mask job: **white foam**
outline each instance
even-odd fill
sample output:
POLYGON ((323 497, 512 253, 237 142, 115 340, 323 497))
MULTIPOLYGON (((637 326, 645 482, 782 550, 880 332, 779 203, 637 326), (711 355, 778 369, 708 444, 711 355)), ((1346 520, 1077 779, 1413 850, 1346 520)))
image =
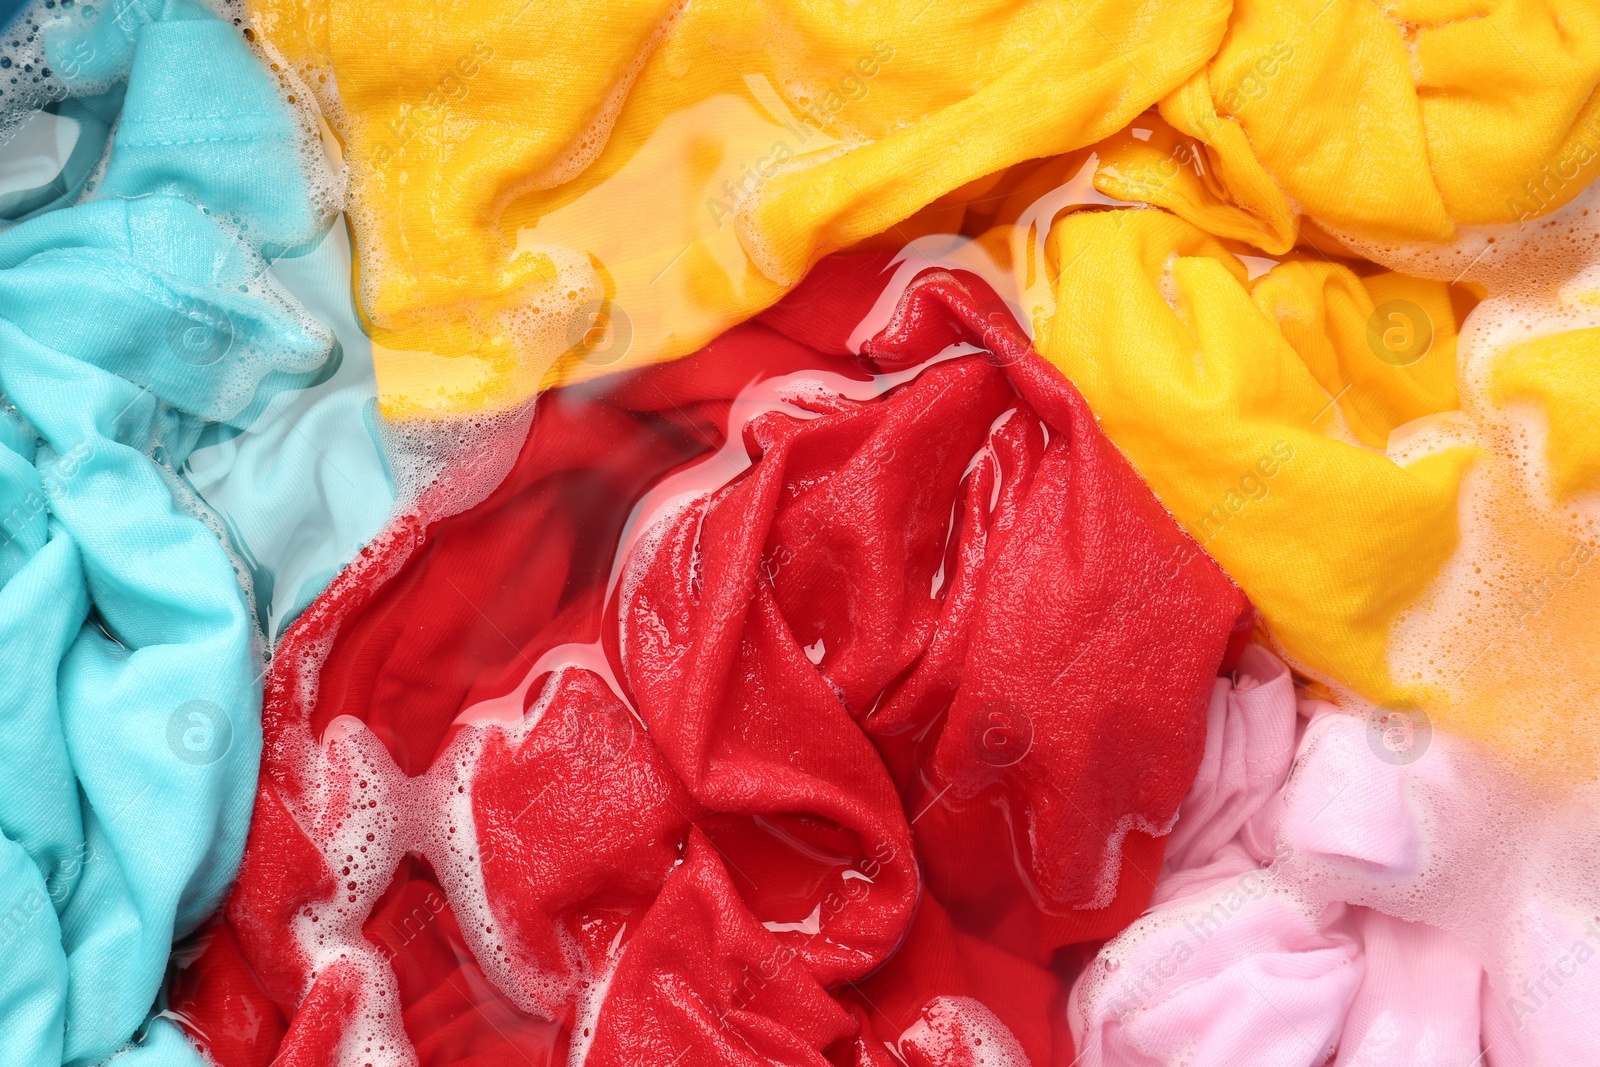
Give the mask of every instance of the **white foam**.
POLYGON ((1005 1024, 981 1001, 965 996, 940 996, 934 998, 923 1008, 921 1017, 903 1032, 898 1042, 902 1058, 914 1049, 925 1061, 959 1067, 1030 1067, 1031 1062, 1021 1044, 1005 1024))
POLYGON ((358 719, 342 715, 330 722, 320 742, 305 750, 299 777, 305 789, 286 798, 292 814, 337 877, 333 896, 308 903, 295 918, 294 935, 314 977, 340 961, 360 972, 360 995, 337 1060, 341 1067, 412 1067, 417 1061, 400 1017, 398 985, 388 959, 365 935, 362 927, 393 880, 396 868, 407 854, 419 855, 431 865, 468 948, 488 980, 520 1010, 534 1018, 558 1019, 561 1004, 577 999, 593 1017, 621 953, 619 946, 600 973, 590 973, 586 955, 574 941, 564 947, 565 964, 579 977, 577 985, 516 958, 505 931, 496 934, 497 921, 487 893, 473 807, 473 782, 490 737, 497 735, 514 751, 537 725, 561 681, 563 669, 544 675, 544 689, 527 714, 514 720, 467 716, 456 736, 422 776, 408 777, 395 763, 384 743, 358 719))

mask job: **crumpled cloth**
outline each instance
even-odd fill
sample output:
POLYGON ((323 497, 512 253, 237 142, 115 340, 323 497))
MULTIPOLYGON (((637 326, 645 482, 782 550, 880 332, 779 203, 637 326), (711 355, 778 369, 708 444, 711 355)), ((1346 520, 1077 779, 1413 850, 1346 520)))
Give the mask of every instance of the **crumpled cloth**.
POLYGON ((607 4, 405 0, 377 6, 320 0, 257 0, 249 6, 254 29, 282 53, 291 91, 316 93, 343 144, 353 183, 362 304, 375 338, 382 403, 391 417, 457 414, 513 407, 545 384, 688 353, 777 300, 822 256, 879 233, 951 190, 1015 163, 1092 144, 1117 130, 1194 74, 1219 46, 1229 6, 1221 0, 1089 0, 1066 10, 1054 1, 897 0, 865 6, 790 0, 631 0, 607 4), (623 331, 594 353, 578 346, 588 330, 623 331))
POLYGON ((282 53, 298 91, 316 92, 337 120, 356 184, 363 304, 378 338, 383 401, 390 414, 444 414, 512 406, 545 382, 575 380, 621 364, 680 356, 777 299, 822 255, 874 236, 1016 164, 1101 142, 1100 191, 1205 217, 1204 229, 1280 255, 1307 234, 1335 249, 1322 227, 1378 240, 1450 240, 1462 225, 1525 221, 1560 207, 1600 172, 1600 22, 1585 0, 1375 4, 1367 0, 1242 0, 1238 3, 952 4, 914 0, 869 9, 808 2, 706 3, 636 0, 593 11, 524 3, 351 5, 315 0, 255 0, 255 25, 282 53), (1171 146, 1113 136, 1153 105, 1163 127, 1190 142, 1174 167, 1171 146), (592 328, 607 337, 599 354, 587 339, 592 328))
POLYGON ((274 260, 266 272, 307 312, 333 332, 336 342, 333 357, 313 384, 276 394, 247 428, 215 423, 203 433, 179 473, 221 522, 229 542, 249 578, 258 624, 270 644, 322 592, 346 563, 387 524, 396 503, 396 487, 382 443, 370 342, 359 328, 347 284, 352 259, 345 226, 335 224, 309 249, 297 249, 274 260))
POLYGON ((1317 700, 1297 701, 1287 668, 1258 645, 1241 657, 1234 679, 1218 679, 1208 712, 1206 753, 1172 833, 1149 913, 1105 946, 1076 982, 1069 1008, 1084 1067, 1267 1065, 1452 1067, 1477 1061, 1496 1066, 1588 1061, 1594 1051, 1593 977, 1585 972, 1597 934, 1563 924, 1557 913, 1530 897, 1522 915, 1508 916, 1501 940, 1515 944, 1521 970, 1543 975, 1543 987, 1504 989, 1491 980, 1476 950, 1453 932, 1354 903, 1369 887, 1404 886, 1421 871, 1430 842, 1411 791, 1417 774, 1460 789, 1447 744, 1416 761, 1377 758, 1370 723, 1317 700))
MULTIPOLYGON (((264 275, 263 247, 304 245, 328 219, 303 167, 306 136, 238 31, 198 5, 174 0, 164 5, 125 5, 114 29, 121 42, 86 93, 112 93, 105 83, 126 79, 126 96, 107 168, 89 201, 36 215, 0 235, 0 565, 0 732, 0 1063, 34 1066, 100 1063, 144 1032, 128 1062, 195 1063, 194 1053, 165 1019, 150 1022, 174 938, 191 932, 220 903, 243 853, 259 756, 260 641, 233 564, 177 472, 209 426, 246 426, 275 394, 312 382, 328 364, 332 339, 264 275)), ((54 59, 97 29, 69 18, 46 39, 54 59)))
POLYGON ((1055 223, 1038 269, 1054 278, 1051 309, 1035 318, 1039 351, 1076 383, 1103 425, 1172 514, 1247 592, 1294 661, 1379 703, 1404 694, 1390 674, 1386 651, 1393 622, 1433 581, 1458 544, 1458 490, 1476 450, 1454 446, 1403 464, 1383 453, 1391 431, 1407 422, 1456 408, 1454 342, 1460 322, 1448 284, 1386 273, 1360 279, 1348 268, 1308 256, 1293 256, 1252 280, 1239 257, 1188 221, 1159 211, 1072 212, 1055 223), (1389 360, 1369 336, 1375 311, 1400 304, 1431 324, 1431 345, 1389 360))
POLYGON ((1004 308, 975 278, 936 271, 916 281, 867 350, 876 380, 849 355, 845 340, 883 287, 880 255, 832 258, 791 298, 687 360, 545 395, 513 472, 480 506, 429 526, 400 521, 291 628, 275 659, 267 699, 265 772, 241 882, 174 993, 173 1008, 221 1065, 338 1063, 334 1050, 404 1039, 422 1063, 563 1062, 576 1046, 590 1063, 845 1064, 941 1067, 987 1062, 976 1041, 1042 1066, 1072 1061, 1051 957, 1057 947, 1111 936, 1145 907, 1167 827, 1202 755, 1204 705, 1219 665, 1236 657, 1250 629, 1249 603, 1166 515, 1103 436, 1072 386, 1033 353, 1004 308), (942 351, 970 339, 990 355, 942 351))
POLYGON ((1461 226, 1516 223, 1546 214, 1569 201, 1600 172, 1600 11, 1585 0, 1415 0, 1380 5, 1365 0, 1237 0, 1224 42, 1205 67, 1160 102, 1161 115, 1180 131, 1201 141, 1219 186, 1264 224, 1250 239, 1269 252, 1282 253, 1297 241, 1294 216, 1301 212, 1328 229, 1382 241, 1450 241, 1461 226))
POLYGON ((1545 415, 1547 430, 1544 453, 1555 494, 1562 499, 1600 487, 1600 400, 1593 387, 1600 364, 1600 328, 1562 331, 1512 346, 1495 361, 1490 382, 1491 396, 1497 404, 1521 401, 1536 403, 1545 415))

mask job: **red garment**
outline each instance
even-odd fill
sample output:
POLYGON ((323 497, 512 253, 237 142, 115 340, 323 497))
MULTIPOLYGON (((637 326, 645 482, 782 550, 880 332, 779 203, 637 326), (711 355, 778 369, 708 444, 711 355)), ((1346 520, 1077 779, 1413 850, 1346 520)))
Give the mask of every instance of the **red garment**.
POLYGON ((279 1064, 336 1064, 341 1040, 364 1062, 402 1062, 390 1044, 409 1041, 423 1064, 566 1063, 578 1048, 592 1067, 686 1064, 951 1067, 1017 1061, 1065 1067, 1072 1059, 1055 971, 1074 943, 1111 936, 1146 906, 1164 835, 1199 763, 1210 680, 1249 631, 1244 596, 1183 534, 1099 430, 1078 392, 1031 350, 1004 306, 972 275, 925 272, 856 362, 843 342, 879 293, 882 257, 838 256, 824 262, 784 303, 683 361, 546 394, 511 475, 482 505, 428 526, 406 519, 343 574, 291 630, 272 662, 261 790, 244 869, 210 946, 173 1000, 225 1067, 265 1062, 284 1027, 279 1064), (215 1024, 221 1004, 248 1004, 265 1020, 253 1042, 215 1024), (942 355, 956 341, 975 341, 990 355, 942 355))

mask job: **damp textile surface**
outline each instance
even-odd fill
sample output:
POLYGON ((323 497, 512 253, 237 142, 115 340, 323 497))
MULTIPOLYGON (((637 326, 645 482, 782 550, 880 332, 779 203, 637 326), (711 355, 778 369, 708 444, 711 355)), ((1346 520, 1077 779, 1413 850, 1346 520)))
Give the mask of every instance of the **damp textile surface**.
POLYGON ((1600 1052, 1600 438, 1600 16, 1592 0, 692 0, 437 0, 33 0, 0 39, 0 1066, 327 1067, 803 1065, 810 1067, 1585 1067, 1600 1052))
POLYGON ((605 5, 451 2, 359 4, 321 0, 264 0, 249 6, 256 30, 280 55, 287 91, 317 93, 343 146, 360 210, 354 216, 363 306, 378 345, 378 375, 385 412, 399 416, 455 414, 512 407, 546 382, 594 374, 592 362, 556 361, 613 305, 630 333, 627 363, 681 356, 776 300, 822 256, 885 230, 944 193, 1022 160, 1076 149, 1112 133, 1192 75, 1215 49, 1226 24, 1227 3, 1096 0, 1069 11, 1051 0, 1024 3, 908 0, 870 5, 781 0, 704 3, 640 0, 605 5))
MULTIPOLYGON (((143 27, 125 54, 126 99, 108 167, 92 200, 36 217, 0 234, 0 304, 4 541, 0 551, 0 650, 7 682, 0 700, 0 851, 4 852, 5 967, 0 968, 0 1062, 23 1065, 101 1062, 128 1042, 155 1006, 173 938, 195 928, 222 900, 243 851, 259 752, 260 665, 249 605, 218 537, 187 509, 173 474, 209 425, 238 425, 276 392, 312 381, 330 358, 331 338, 293 314, 279 292, 261 282, 260 243, 303 244, 323 225, 299 163, 301 131, 235 30, 200 9, 174 2, 143 27), (190 102, 197 78, 205 84, 221 139, 197 131, 190 102), (242 241, 207 212, 246 212, 254 228, 242 241), (223 320, 232 342, 220 357, 210 338, 223 320)), ((137 1057, 149 1062, 193 1064, 194 1052, 159 1019, 137 1057)))
POLYGON ((880 288, 883 257, 839 257, 764 321, 741 327, 688 361, 634 374, 601 391, 569 386, 547 395, 512 474, 482 505, 429 528, 399 524, 289 631, 268 690, 266 767, 245 874, 194 969, 204 977, 174 999, 220 1064, 311 1063, 341 1041, 412 1043, 422 1063, 487 1062, 518 1049, 534 1063, 560 1062, 582 1041, 590 1063, 668 1062, 687 1047, 701 1063, 795 1062, 889 1064, 885 1043, 916 1064, 963 1064, 961 1044, 983 1034, 1039 1064, 1071 1062, 1070 1040, 1051 1008, 1055 949, 1111 935, 1144 908, 1165 832, 1200 755, 1210 681, 1248 631, 1248 602, 1175 526, 1100 434, 1072 387, 1037 357, 981 281, 934 271, 903 296, 895 322, 868 345, 877 379, 843 356, 846 335, 880 288), (1017 624, 1056 652, 1018 659, 1017 624), (969 337, 995 353, 925 361, 969 337), (509 584, 496 560, 510 554, 539 564, 509 584), (302 700, 304 673, 318 675, 315 704, 302 700), (625 537, 627 511, 642 498, 641 524, 625 537))
MULTIPOLYGON (((1568 202, 1600 168, 1600 22, 1585 0, 1421 1, 1384 7, 1365 0, 1252 0, 1236 3, 979 4, 916 0, 867 7, 829 2, 681 4, 641 0, 576 15, 561 4, 356 4, 327 0, 258 0, 249 6, 259 30, 281 55, 291 90, 315 92, 329 106, 365 208, 356 221, 365 308, 380 344, 379 375, 386 411, 412 414, 501 408, 529 395, 599 316, 624 324, 629 362, 679 356, 780 297, 822 255, 897 226, 922 207, 1009 166, 1100 142, 1150 106, 1196 146, 1197 167, 1161 172, 1160 199, 1219 198, 1214 230, 1281 254, 1298 242, 1302 212, 1318 226, 1382 241, 1451 239, 1461 225, 1526 221, 1568 202)), ((1136 171, 1167 162, 1153 145, 1122 145, 1110 195, 1144 201, 1136 171)), ((562 361, 550 381, 595 373, 588 361, 562 361)))
MULTIPOLYGON (((197 1064, 191 1043, 157 1012, 173 940, 188 935, 222 901, 243 853, 260 747, 261 662, 256 613, 227 551, 253 558, 256 595, 299 562, 262 532, 264 520, 196 480, 192 463, 230 441, 234 492, 265 500, 283 468, 255 462, 284 397, 305 394, 322 419, 353 425, 335 410, 363 404, 359 356, 342 365, 340 348, 279 283, 263 255, 304 254, 318 262, 329 213, 306 168, 306 134, 236 30, 197 5, 127 8, 133 33, 87 97, 51 106, 94 137, 90 119, 118 123, 107 166, 77 205, 40 209, 26 197, 8 205, 15 225, 0 234, 1 395, 0 659, 7 682, 0 704, 0 850, 4 850, 4 964, 0 971, 0 1063, 27 1065, 101 1063, 138 1037, 119 1064, 197 1064), (208 102, 204 116, 193 107, 197 88, 208 102)), ((359 490, 322 505, 358 541, 375 531, 392 499, 373 438, 354 420, 355 433, 273 453, 301 478, 321 462, 365 475, 359 490)), ((75 150, 63 173, 81 185, 86 177, 75 150)), ((315 414, 296 430, 307 443, 315 438, 315 414)), ((49 46, 70 50, 76 38, 58 37, 49 46)), ((276 518, 306 518, 293 505, 276 518)))
MULTIPOLYGON (((1084 1064, 1102 1067, 1172 1061, 1180 1056, 1196 1066, 1389 1063, 1444 1067, 1481 1058, 1493 1067, 1584 1058, 1600 1030, 1587 963, 1600 934, 1573 922, 1565 941, 1558 916, 1528 890, 1517 911, 1534 913, 1542 939, 1512 950, 1533 957, 1533 972, 1560 960, 1556 983, 1519 987, 1491 980, 1478 951, 1452 932, 1360 903, 1386 882, 1404 883, 1424 867, 1424 807, 1415 800, 1419 779, 1445 783, 1465 766, 1462 751, 1435 752, 1430 760, 1400 758, 1378 743, 1365 723, 1317 700, 1298 702, 1286 666, 1257 646, 1242 656, 1234 680, 1218 679, 1209 709, 1206 753, 1170 838, 1149 913, 1110 943, 1077 981, 1069 1011, 1084 1064)), ((1497 939, 1513 941, 1512 924, 1504 924, 1497 939)))

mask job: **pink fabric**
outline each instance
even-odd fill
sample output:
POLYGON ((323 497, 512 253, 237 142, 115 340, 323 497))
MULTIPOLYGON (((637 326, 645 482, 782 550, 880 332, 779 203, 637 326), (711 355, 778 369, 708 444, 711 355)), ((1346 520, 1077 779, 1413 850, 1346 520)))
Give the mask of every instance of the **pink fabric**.
POLYGON ((1193 879, 1209 885, 1225 871, 1235 875, 1272 858, 1276 800, 1284 784, 1296 748, 1298 722, 1293 685, 1287 668, 1268 652, 1254 644, 1243 653, 1233 679, 1217 678, 1207 714, 1205 747, 1197 777, 1180 808, 1178 819, 1168 838, 1167 853, 1154 898, 1157 903, 1182 894, 1193 879))
POLYGON ((1301 746, 1301 771, 1285 796, 1280 832, 1285 842, 1299 853, 1342 862, 1353 871, 1396 876, 1414 875, 1420 867, 1420 834, 1405 795, 1405 783, 1411 767, 1375 759, 1366 722, 1323 703, 1310 703, 1311 720, 1301 746))
POLYGON ((1338 893, 1355 900, 1362 886, 1402 881, 1420 869, 1421 835, 1407 797, 1407 776, 1417 769, 1375 759, 1364 722, 1323 703, 1306 701, 1297 711, 1292 680, 1283 664, 1261 648, 1251 648, 1232 679, 1218 679, 1208 713, 1206 747, 1198 776, 1179 813, 1148 915, 1104 948, 1072 990, 1071 1021, 1082 1067, 1322 1067, 1518 1067, 1516 1026, 1493 1002, 1482 966, 1469 947, 1451 933, 1337 900, 1313 912, 1280 868, 1291 860, 1337 873, 1338 893), (1503 1038, 1501 1055, 1479 1056, 1497 1035, 1503 1038))
POLYGON ((1532 1067, 1553 1064, 1559 1067, 1587 1067, 1600 1062, 1600 919, 1578 915, 1536 892, 1529 895, 1519 913, 1509 917, 1509 926, 1517 932, 1512 969, 1520 979, 1503 990, 1484 989, 1484 1044, 1490 1048, 1487 1067, 1532 1067))
POLYGON ((1345 1020, 1335 1067, 1424 1067, 1473 1064, 1480 1052, 1480 994, 1483 987, 1483 969, 1470 949, 1455 936, 1429 925, 1404 921, 1371 909, 1353 909, 1366 965, 1362 983, 1345 1020))

